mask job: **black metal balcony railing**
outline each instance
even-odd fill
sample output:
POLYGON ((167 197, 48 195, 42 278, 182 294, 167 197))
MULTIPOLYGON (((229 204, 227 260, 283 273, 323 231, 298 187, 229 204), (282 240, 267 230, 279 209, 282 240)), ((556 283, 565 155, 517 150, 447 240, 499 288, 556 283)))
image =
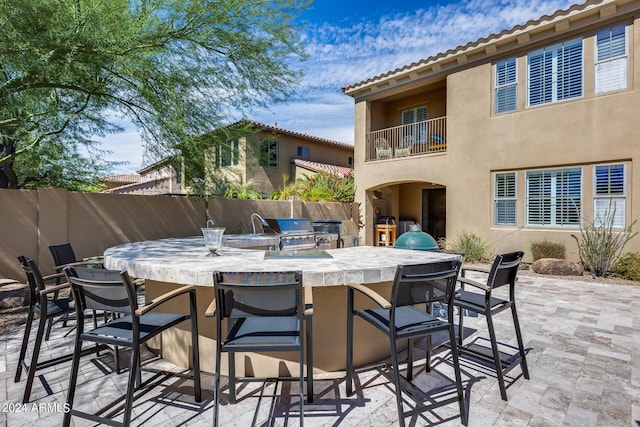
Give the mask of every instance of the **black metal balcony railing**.
POLYGON ((374 131, 367 134, 366 141, 366 161, 387 159, 411 156, 442 152, 446 151, 446 117, 442 117, 433 119, 395 127, 374 131))

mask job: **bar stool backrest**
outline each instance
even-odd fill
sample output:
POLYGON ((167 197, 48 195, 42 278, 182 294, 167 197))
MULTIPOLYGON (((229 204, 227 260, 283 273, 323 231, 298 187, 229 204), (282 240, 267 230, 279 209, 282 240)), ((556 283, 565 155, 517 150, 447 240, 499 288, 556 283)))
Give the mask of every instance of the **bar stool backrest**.
POLYGON ((72 245, 69 243, 58 245, 54 245, 48 246, 56 266, 77 262, 76 256, 73 249, 72 245))
POLYGON ((214 277, 214 286, 216 294, 217 311, 224 317, 238 318, 242 317, 267 316, 302 316, 304 312, 304 298, 302 294, 302 285, 301 272, 215 272, 214 277))
POLYGON ((34 305, 39 302, 40 292, 45 289, 45 284, 41 273, 37 264, 33 259, 20 256, 18 257, 22 270, 24 271, 27 278, 27 282, 29 287, 29 305, 34 305))
POLYGON ((392 302, 392 312, 398 307, 419 304, 441 302, 449 305, 453 299, 453 295, 461 263, 457 260, 448 261, 411 265, 402 265, 398 266, 392 289, 391 304, 392 302))
POLYGON ((487 285, 492 289, 500 287, 508 284, 511 286, 515 285, 515 280, 517 275, 518 269, 524 255, 524 252, 520 251, 498 255, 497 255, 494 261, 489 274, 487 285))
POLYGON ((122 271, 73 267, 66 267, 65 272, 72 286, 74 297, 82 312, 86 309, 107 311, 128 314, 133 313, 137 308, 137 298, 135 290, 126 271, 122 271))

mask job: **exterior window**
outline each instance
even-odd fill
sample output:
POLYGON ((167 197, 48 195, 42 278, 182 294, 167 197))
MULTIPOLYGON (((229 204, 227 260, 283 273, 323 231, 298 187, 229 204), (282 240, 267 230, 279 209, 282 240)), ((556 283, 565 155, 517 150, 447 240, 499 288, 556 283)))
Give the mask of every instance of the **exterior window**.
POLYGON ((542 226, 579 226, 581 218, 581 168, 569 168, 565 169, 536 171, 527 172, 527 198, 526 203, 527 225, 542 226))
POLYGON ((349 165, 353 165, 354 164, 354 160, 353 157, 348 157, 348 163, 349 165))
POLYGON ((278 167, 278 142, 273 140, 262 140, 260 143, 260 166, 278 167))
POLYGON ((516 172, 510 172, 506 173, 495 173, 494 190, 494 224, 502 226, 509 225, 516 225, 516 172))
POLYGON ((309 148, 307 147, 298 146, 297 151, 298 156, 305 158, 308 158, 309 156, 309 148))
POLYGON ((627 88, 628 60, 627 55, 626 28, 623 24, 598 32, 596 36, 595 71, 595 93, 603 93, 625 89, 627 88))
POLYGON ((402 136, 413 138, 413 141, 417 143, 426 142, 427 138, 426 120, 428 119, 427 110, 427 105, 405 110, 401 111, 401 125, 412 125, 406 127, 402 136))
POLYGON ((534 51, 528 54, 528 81, 527 100, 528 106, 534 106, 582 96, 583 84, 583 57, 582 39, 576 39, 534 51))
POLYGON ((216 159, 216 166, 219 167, 230 166, 239 164, 239 141, 229 141, 226 143, 222 144, 218 147, 216 159))
POLYGON ((495 113, 500 113, 517 110, 517 79, 516 58, 510 58, 505 60, 497 62, 495 66, 495 113))
POLYGON ((595 222, 604 221, 607 216, 613 214, 613 228, 625 228, 626 220, 626 203, 625 168, 624 164, 611 164, 609 165, 599 165, 594 167, 594 218, 595 222))

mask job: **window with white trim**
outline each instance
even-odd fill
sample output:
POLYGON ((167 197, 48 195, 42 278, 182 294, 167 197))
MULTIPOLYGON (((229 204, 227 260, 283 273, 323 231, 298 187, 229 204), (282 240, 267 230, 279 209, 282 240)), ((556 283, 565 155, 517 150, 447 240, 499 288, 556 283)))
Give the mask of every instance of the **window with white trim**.
POLYGON ((583 92, 583 54, 582 39, 574 39, 534 51, 528 54, 527 71, 527 106, 534 106, 582 96, 583 92))
POLYGON ((224 143, 217 147, 216 163, 216 167, 230 166, 239 164, 239 141, 235 140, 236 141, 228 141, 224 143))
POLYGON ((606 165, 596 165, 594 168, 594 223, 600 224, 611 216, 613 221, 613 228, 625 228, 626 222, 626 173, 624 164, 610 164, 606 165))
POLYGON ((526 200, 526 224, 532 226, 579 226, 581 218, 582 168, 564 168, 553 170, 529 171, 526 176, 527 193, 526 200))
POLYGON ((516 193, 516 172, 507 172, 503 173, 495 173, 494 178, 494 225, 503 226, 516 225, 516 193))
POLYGON ((516 58, 514 57, 499 61, 495 65, 495 107, 494 109, 495 113, 500 113, 517 110, 517 77, 516 58))
POLYGON ((260 152, 259 165, 262 166, 274 167, 278 167, 278 142, 274 140, 267 139, 260 141, 260 152))
POLYGON ((626 25, 619 25, 598 32, 596 35, 595 68, 595 94, 627 89, 628 62, 628 57, 626 37, 626 25))

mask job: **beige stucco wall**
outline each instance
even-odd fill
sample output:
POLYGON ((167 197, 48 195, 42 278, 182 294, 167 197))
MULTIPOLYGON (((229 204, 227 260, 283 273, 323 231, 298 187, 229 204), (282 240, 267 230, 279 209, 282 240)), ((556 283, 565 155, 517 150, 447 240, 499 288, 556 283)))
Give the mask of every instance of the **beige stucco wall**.
POLYGON ((291 158, 301 158, 298 154, 298 147, 309 147, 309 157, 304 159, 316 162, 347 167, 351 167, 348 159, 353 156, 353 149, 347 146, 343 147, 287 134, 275 134, 263 132, 258 134, 250 136, 249 146, 246 150, 253 150, 253 155, 245 157, 257 159, 259 155, 259 142, 261 138, 272 138, 278 142, 278 167, 262 167, 256 163, 245 162, 246 168, 246 179, 255 183, 262 192, 266 193, 283 188, 283 175, 287 175, 289 182, 296 176, 295 165, 291 163, 291 158))
MULTIPOLYGON (((447 236, 452 237, 464 231, 475 233, 489 240, 497 252, 520 249, 530 252, 530 241, 546 237, 566 244, 570 258, 577 259, 577 247, 571 235, 580 232, 576 227, 525 227, 525 170, 582 165, 583 214, 588 218, 592 211, 593 165, 610 162, 626 162, 628 175, 627 224, 640 217, 640 197, 636 178, 640 172, 640 141, 637 130, 637 121, 640 116, 640 92, 636 87, 640 78, 640 22, 637 18, 630 31, 629 73, 628 90, 595 96, 594 91, 593 53, 594 49, 594 29, 584 31, 584 94, 581 98, 530 108, 526 108, 526 55, 532 48, 522 50, 518 55, 518 96, 520 107, 516 112, 493 115, 493 64, 487 61, 450 74, 446 78, 447 152, 404 158, 364 162, 366 132, 377 128, 381 112, 393 105, 395 110, 416 103, 413 93, 404 100, 398 100, 398 89, 391 93, 386 109, 382 105, 386 95, 382 93, 356 99, 355 118, 356 201, 362 204, 366 224, 362 234, 368 244, 373 242, 373 205, 381 202, 374 200, 373 190, 381 190, 392 216, 415 215, 420 211, 418 193, 434 184, 447 186, 447 236), (518 220, 516 227, 497 227, 492 225, 492 195, 493 171, 517 171, 518 185, 518 220)), ((640 237, 636 237, 627 245, 627 250, 640 251, 640 237)))
MULTIPOLYGON (((44 275, 53 273, 53 261, 47 246, 70 242, 78 258, 102 254, 105 249, 123 243, 172 237, 200 235, 207 219, 214 219, 216 225, 227 227, 227 234, 252 232, 250 217, 254 211, 265 217, 304 217, 312 219, 332 219, 351 220, 354 208, 349 204, 293 201, 247 200, 231 200, 219 198, 164 196, 144 196, 69 192, 62 189, 41 189, 37 190, 0 190, 0 204, 3 216, 0 222, 0 278, 11 278, 24 281, 24 273, 20 270, 16 257, 22 255, 36 259, 44 275)), ((358 233, 352 226, 351 233, 358 233)))

